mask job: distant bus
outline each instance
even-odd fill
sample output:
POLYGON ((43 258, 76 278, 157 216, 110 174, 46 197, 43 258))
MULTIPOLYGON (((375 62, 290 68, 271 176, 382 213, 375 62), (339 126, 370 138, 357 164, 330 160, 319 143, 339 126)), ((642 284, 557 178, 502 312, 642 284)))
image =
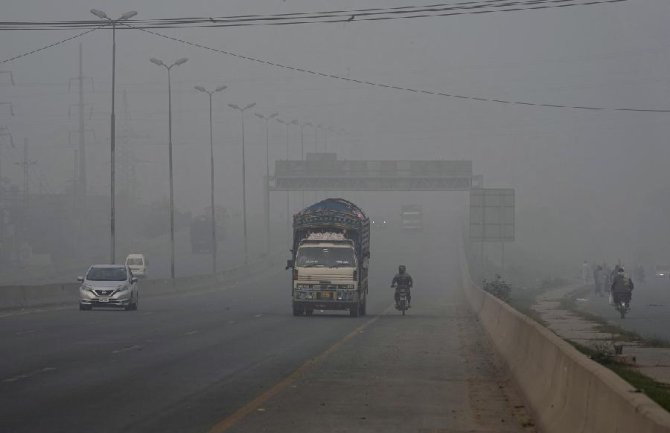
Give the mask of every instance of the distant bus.
POLYGON ((417 205, 406 205, 401 207, 401 228, 409 230, 423 230, 423 217, 422 210, 421 206, 417 205))

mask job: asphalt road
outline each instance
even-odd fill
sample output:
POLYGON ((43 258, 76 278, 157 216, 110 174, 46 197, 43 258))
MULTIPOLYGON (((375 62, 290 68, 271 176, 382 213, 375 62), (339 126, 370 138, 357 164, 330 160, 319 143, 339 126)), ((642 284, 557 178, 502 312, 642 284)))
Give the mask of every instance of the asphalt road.
POLYGON ((290 310, 288 273, 282 269, 262 269, 253 277, 235 285, 224 285, 211 291, 141 299, 138 312, 96 310, 84 313, 71 308, 0 315, 0 432, 32 432, 284 432, 530 432, 533 427, 521 427, 530 420, 508 379, 498 366, 480 327, 465 305, 459 286, 457 237, 436 233, 403 234, 399 239, 391 239, 391 233, 374 233, 370 296, 367 317, 351 318, 343 313, 317 313, 312 317, 292 317, 290 310), (391 308, 392 292, 388 285, 397 265, 402 262, 414 276, 413 308, 404 318, 391 308))

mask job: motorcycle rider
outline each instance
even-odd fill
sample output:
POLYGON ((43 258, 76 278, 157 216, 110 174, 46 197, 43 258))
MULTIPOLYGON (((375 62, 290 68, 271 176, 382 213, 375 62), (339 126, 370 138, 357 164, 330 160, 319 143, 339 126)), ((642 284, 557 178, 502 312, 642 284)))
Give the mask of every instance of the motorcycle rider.
POLYGON ((629 306, 632 296, 632 290, 635 288, 631 278, 626 275, 623 267, 618 265, 616 274, 614 277, 611 287, 611 291, 614 304, 617 305, 622 302, 629 306))
POLYGON ((399 299, 399 288, 404 287, 407 291, 408 309, 411 303, 411 289, 413 285, 413 280, 411 276, 407 273, 405 265, 399 265, 398 272, 394 277, 392 281, 391 287, 396 289, 394 295, 396 306, 398 305, 399 299))

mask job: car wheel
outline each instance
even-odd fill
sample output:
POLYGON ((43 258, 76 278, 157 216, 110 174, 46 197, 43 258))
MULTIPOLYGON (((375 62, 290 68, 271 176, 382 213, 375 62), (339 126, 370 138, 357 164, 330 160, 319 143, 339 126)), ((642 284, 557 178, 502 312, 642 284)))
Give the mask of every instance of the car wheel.
POLYGON ((136 311, 138 310, 139 296, 138 294, 135 299, 135 301, 133 305, 133 310, 136 311))

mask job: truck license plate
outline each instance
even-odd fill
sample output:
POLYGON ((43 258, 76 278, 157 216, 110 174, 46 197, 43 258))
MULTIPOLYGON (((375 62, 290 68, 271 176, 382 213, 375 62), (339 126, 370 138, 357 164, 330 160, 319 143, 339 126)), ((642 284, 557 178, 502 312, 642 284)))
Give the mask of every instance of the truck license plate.
POLYGON ((324 299, 330 299, 332 297, 332 293, 330 292, 322 292, 321 297, 324 299))

